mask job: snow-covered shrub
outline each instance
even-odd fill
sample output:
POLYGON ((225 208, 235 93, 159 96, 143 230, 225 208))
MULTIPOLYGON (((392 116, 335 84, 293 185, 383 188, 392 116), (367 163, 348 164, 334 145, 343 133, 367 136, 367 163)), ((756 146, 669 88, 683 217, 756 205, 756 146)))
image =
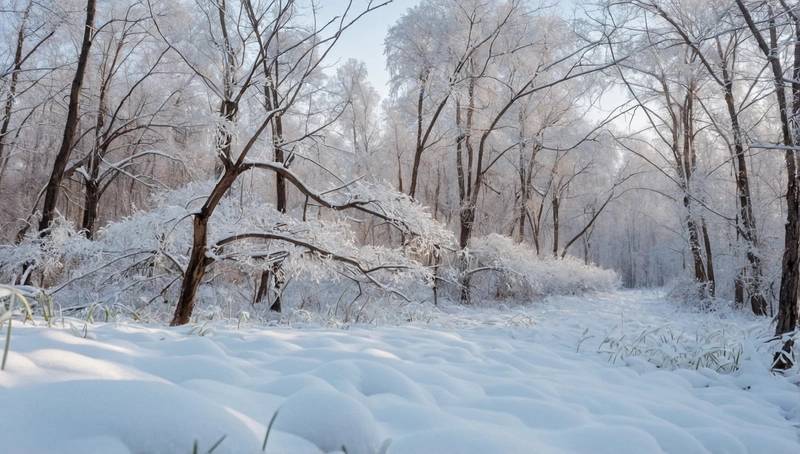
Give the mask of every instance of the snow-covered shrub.
POLYGON ((690 276, 685 275, 674 279, 667 285, 667 298, 678 303, 686 305, 687 307, 705 310, 732 310, 731 301, 724 299, 718 299, 711 296, 708 285, 697 281, 690 276))
POLYGON ((57 278, 66 269, 91 258, 95 253, 95 246, 76 230, 73 225, 61 218, 57 218, 49 229, 50 235, 40 239, 37 231, 29 232, 20 244, 0 245, 0 275, 5 283, 20 283, 26 281, 26 275, 35 270, 40 272, 45 282, 49 282, 57 278))
POLYGON ((711 324, 701 324, 693 330, 670 325, 654 326, 632 330, 624 330, 620 327, 601 338, 597 351, 608 356, 609 362, 633 365, 638 364, 649 364, 657 368, 669 370, 682 369, 709 369, 718 373, 731 374, 738 373, 745 369, 762 370, 774 367, 770 361, 780 349, 786 339, 799 337, 797 333, 791 333, 782 339, 772 336, 772 327, 756 322, 748 326, 739 322, 718 320, 711 324))
MULTIPOLYGON (((238 313, 252 301, 259 275, 279 261, 287 279, 287 296, 300 300, 301 294, 319 294, 322 286, 339 285, 339 293, 331 292, 326 299, 336 299, 343 288, 355 291, 361 305, 366 298, 379 294, 404 298, 407 290, 431 283, 431 270, 418 260, 437 247, 452 244, 452 234, 422 207, 407 196, 380 185, 357 183, 344 192, 334 192, 328 197, 337 203, 364 201, 406 233, 408 241, 403 246, 383 247, 359 244, 345 212, 329 212, 331 218, 302 220, 277 211, 274 207, 253 197, 238 197, 239 187, 220 203, 209 224, 209 270, 206 283, 199 292, 198 313, 207 318, 238 317, 238 313)), ((93 242, 64 221, 54 224, 50 235, 42 238, 32 234, 17 246, 4 246, 0 258, 0 276, 6 282, 19 282, 21 269, 34 270, 38 273, 36 281, 52 293, 62 308, 92 310, 96 304, 113 307, 137 318, 161 318, 173 310, 192 240, 192 213, 201 206, 213 183, 209 181, 189 185, 157 195, 150 210, 140 212, 100 229, 93 242)))
POLYGON ((682 368, 689 369, 707 368, 722 373, 730 373, 739 370, 745 351, 745 344, 740 336, 747 334, 738 331, 734 333, 727 332, 723 329, 710 329, 706 331, 699 331, 691 335, 675 330, 668 326, 646 329, 634 335, 607 336, 602 342, 598 351, 607 354, 610 362, 614 363, 635 358, 642 359, 658 367, 670 370, 682 368))
POLYGON ((473 294, 483 291, 486 298, 511 298, 524 299, 539 298, 551 295, 576 295, 594 291, 608 291, 619 287, 619 279, 616 272, 585 264, 577 259, 568 256, 563 259, 538 254, 526 245, 514 242, 511 238, 497 234, 492 234, 473 239, 466 253, 469 261, 473 294))

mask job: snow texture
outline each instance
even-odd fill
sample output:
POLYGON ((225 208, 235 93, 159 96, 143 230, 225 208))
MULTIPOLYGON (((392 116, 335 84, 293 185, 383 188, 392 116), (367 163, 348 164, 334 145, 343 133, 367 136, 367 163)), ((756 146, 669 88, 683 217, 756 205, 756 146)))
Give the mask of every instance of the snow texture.
POLYGON ((788 377, 769 374, 768 353, 758 350, 755 333, 767 323, 744 315, 721 315, 694 311, 647 292, 618 292, 589 297, 559 297, 533 305, 499 309, 453 307, 423 323, 378 327, 361 325, 339 330, 312 326, 272 327, 213 325, 172 328, 121 323, 87 325, 67 319, 65 328, 15 324, 6 371, 0 374, 0 450, 4 453, 189 453, 195 443, 203 454, 224 436, 215 453, 259 452, 271 417, 278 412, 267 446, 267 453, 505 453, 748 453, 795 454, 800 452, 800 397, 796 370, 788 377), (727 339, 741 339, 740 354, 734 367, 716 369, 691 362, 693 350, 714 349, 714 345, 687 347, 692 338, 701 343, 708 338, 694 335, 713 327, 726 330, 727 339), (668 353, 651 354, 659 342, 640 335, 657 329, 686 334, 676 345, 676 360, 663 362, 668 353))

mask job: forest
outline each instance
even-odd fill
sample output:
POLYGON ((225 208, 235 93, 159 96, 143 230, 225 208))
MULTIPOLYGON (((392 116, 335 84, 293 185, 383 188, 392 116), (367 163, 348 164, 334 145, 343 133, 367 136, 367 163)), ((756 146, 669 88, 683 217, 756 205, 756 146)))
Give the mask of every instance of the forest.
POLYGON ((4 339, 0 385, 0 444, 2 452, 304 452, 385 453, 592 452, 800 453, 800 367, 795 344, 800 338, 800 1, 783 0, 0 0, 0 326, 4 339))

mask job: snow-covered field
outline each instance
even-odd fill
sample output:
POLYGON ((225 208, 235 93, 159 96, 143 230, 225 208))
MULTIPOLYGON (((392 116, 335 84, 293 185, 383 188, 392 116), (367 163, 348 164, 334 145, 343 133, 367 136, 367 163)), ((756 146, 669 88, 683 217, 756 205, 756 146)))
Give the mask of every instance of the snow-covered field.
POLYGON ((769 353, 759 349, 767 322, 739 315, 728 318, 679 308, 652 292, 618 292, 591 297, 555 298, 531 305, 498 309, 448 308, 426 314, 419 320, 402 326, 329 328, 309 326, 254 327, 223 324, 175 328, 129 324, 96 324, 49 328, 15 323, 6 372, 0 372, 0 453, 191 453, 196 445, 198 452, 260 453, 270 419, 278 412, 266 444, 267 453, 467 453, 800 453, 800 390, 796 370, 785 377, 769 374, 769 353))

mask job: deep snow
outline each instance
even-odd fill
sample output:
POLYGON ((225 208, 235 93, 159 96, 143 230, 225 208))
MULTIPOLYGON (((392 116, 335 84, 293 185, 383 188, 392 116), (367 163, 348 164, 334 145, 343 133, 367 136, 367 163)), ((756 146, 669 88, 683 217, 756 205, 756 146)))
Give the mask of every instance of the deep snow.
POLYGON ((421 315, 418 321, 401 326, 330 328, 307 326, 260 327, 225 324, 175 328, 129 324, 92 324, 72 320, 73 328, 15 325, 6 372, 0 372, 0 453, 191 453, 195 442, 203 453, 225 436, 214 452, 260 452, 269 419, 279 410, 266 450, 270 453, 319 453, 346 449, 346 453, 659 453, 800 453, 800 392, 796 371, 786 378, 768 372, 768 352, 756 350, 767 323, 742 315, 727 317, 680 308, 651 292, 618 292, 591 297, 555 298, 535 304, 498 309, 451 307, 421 315), (737 352, 739 370, 725 375, 691 363, 708 351, 737 352))

